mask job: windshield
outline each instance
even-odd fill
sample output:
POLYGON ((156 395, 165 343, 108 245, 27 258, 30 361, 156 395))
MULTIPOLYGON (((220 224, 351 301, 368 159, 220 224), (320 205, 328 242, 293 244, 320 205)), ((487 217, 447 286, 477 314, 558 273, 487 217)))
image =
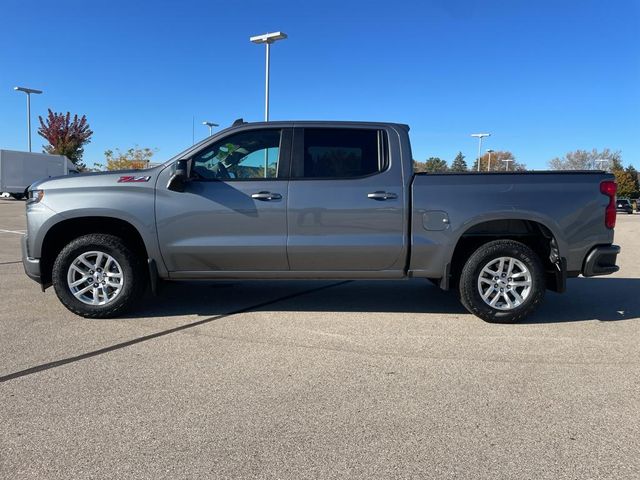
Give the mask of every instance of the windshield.
MULTIPOLYGON (((210 141, 212 137, 209 136, 187 148, 184 150, 173 156, 164 162, 163 161, 162 165, 166 165, 180 158, 185 157, 189 153, 198 149, 205 144, 210 141)), ((217 136, 226 131, 227 129, 219 131, 214 135, 217 136)))

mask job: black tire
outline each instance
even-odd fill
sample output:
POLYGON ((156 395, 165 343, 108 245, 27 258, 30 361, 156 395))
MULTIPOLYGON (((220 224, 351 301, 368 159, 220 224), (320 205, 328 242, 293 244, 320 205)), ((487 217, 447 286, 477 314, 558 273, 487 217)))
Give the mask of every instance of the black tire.
POLYGON ((10 195, 16 200, 20 200, 24 199, 24 194, 20 193, 11 193, 10 195))
POLYGON ((472 254, 463 268, 460 279, 459 290, 462 303, 469 312, 490 323, 517 323, 532 313, 539 305, 543 299, 546 290, 543 266, 539 257, 532 249, 522 243, 510 240, 496 240, 483 245, 472 254), (491 261, 501 257, 512 257, 523 263, 531 274, 531 290, 523 302, 510 310, 502 310, 489 306, 482 298, 478 287, 479 277, 484 267, 491 261))
POLYGON ((123 240, 116 236, 105 234, 90 234, 77 238, 64 247, 55 260, 52 273, 52 281, 56 294, 65 307, 75 314, 88 318, 112 318, 123 313, 133 305, 144 293, 148 281, 148 277, 143 260, 131 250, 123 240), (72 294, 67 282, 67 274, 72 263, 78 256, 91 251, 103 252, 113 257, 119 264, 122 269, 123 281, 122 291, 111 301, 103 305, 90 305, 81 301, 72 294))

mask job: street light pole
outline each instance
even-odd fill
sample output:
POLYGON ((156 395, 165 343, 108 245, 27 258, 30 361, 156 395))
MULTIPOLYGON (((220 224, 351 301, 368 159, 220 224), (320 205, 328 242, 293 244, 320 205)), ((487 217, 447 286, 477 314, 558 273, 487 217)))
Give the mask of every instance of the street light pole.
POLYGON ((269 121, 269 93, 270 71, 270 44, 272 44, 268 42, 264 45, 266 45, 265 76, 265 121, 269 121))
POLYGON ((488 160, 488 167, 487 171, 490 171, 491 169, 491 154, 495 151, 491 149, 488 149, 487 151, 489 155, 488 160))
POLYGON ((211 136, 213 127, 216 127, 220 125, 209 121, 203 121, 202 124, 208 126, 209 128, 209 136, 211 136))
POLYGON ((513 162, 513 160, 509 158, 507 158, 501 161, 506 164, 506 168, 505 166, 507 173, 509 170, 509 162, 513 162))
POLYGON ((253 43, 266 45, 266 54, 265 77, 265 121, 269 121, 269 92, 270 70, 270 45, 275 42, 287 38, 287 34, 280 32, 274 32, 250 37, 250 41, 253 43))
MULTIPOLYGON (((265 113, 264 118, 265 122, 269 122, 269 92, 270 70, 270 45, 276 41, 286 39, 288 35, 283 32, 274 32, 250 37, 250 41, 253 43, 260 44, 264 43, 266 47, 265 76, 265 113)), ((264 177, 268 178, 268 149, 265 149, 264 160, 264 177)))
POLYGON ((33 89, 24 87, 20 87, 16 86, 13 90, 24 92, 27 96, 27 115, 28 137, 28 149, 30 153, 32 151, 31 142, 31 130, 30 109, 30 94, 40 94, 44 93, 40 90, 33 89))
POLYGON ((478 162, 477 171, 479 172, 481 169, 481 158, 482 140, 484 137, 488 137, 491 136, 491 133, 478 133, 474 134, 471 134, 472 137, 475 137, 479 139, 478 152, 478 162))
POLYGON ((608 163, 608 160, 606 159, 598 159, 594 162, 596 163, 600 164, 599 165, 600 170, 605 170, 602 167, 603 162, 604 163, 608 163))

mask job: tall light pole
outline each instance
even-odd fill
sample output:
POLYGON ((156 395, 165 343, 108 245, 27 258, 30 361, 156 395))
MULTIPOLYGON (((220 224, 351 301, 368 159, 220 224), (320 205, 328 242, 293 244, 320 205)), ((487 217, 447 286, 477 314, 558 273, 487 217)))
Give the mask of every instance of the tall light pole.
POLYGON ((600 171, 601 170, 605 170, 602 165, 604 164, 602 163, 608 163, 608 160, 606 159, 598 159, 594 161, 596 162, 595 163, 599 164, 600 171))
POLYGON ((202 124, 208 126, 209 128, 209 136, 211 136, 213 127, 216 127, 220 125, 218 124, 207 121, 203 121, 202 124))
POLYGON ((491 169, 491 154, 495 151, 492 149, 488 149, 487 151, 489 155, 488 160, 488 167, 487 171, 490 171, 491 169))
POLYGON ((479 139, 478 154, 478 165, 477 170, 479 173, 480 169, 481 158, 482 140, 483 138, 491 136, 491 133, 474 133, 476 134, 471 134, 472 137, 475 137, 479 139))
POLYGON ((250 37, 250 41, 257 44, 266 44, 266 59, 265 82, 265 121, 269 121, 269 88, 270 66, 270 45, 276 41, 286 39, 287 35, 282 32, 274 32, 250 37))
POLYGON ((28 137, 28 148, 30 153, 32 151, 31 144, 31 131, 30 108, 30 94, 42 94, 44 91, 23 87, 19 87, 17 86, 13 88, 16 91, 20 91, 26 93, 27 97, 27 115, 28 137))
POLYGON ((509 171, 509 162, 511 162, 515 161, 509 158, 507 158, 501 161, 506 164, 506 171, 509 171))

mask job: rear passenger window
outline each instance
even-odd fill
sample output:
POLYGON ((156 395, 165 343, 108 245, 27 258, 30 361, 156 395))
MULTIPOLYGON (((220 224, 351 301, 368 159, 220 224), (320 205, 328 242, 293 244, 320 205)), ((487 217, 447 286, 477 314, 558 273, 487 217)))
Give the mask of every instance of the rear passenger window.
POLYGON ((305 128, 304 132, 303 153, 302 168, 296 168, 296 178, 350 178, 366 176, 382 171, 386 168, 386 139, 383 131, 374 129, 326 128, 305 128))

